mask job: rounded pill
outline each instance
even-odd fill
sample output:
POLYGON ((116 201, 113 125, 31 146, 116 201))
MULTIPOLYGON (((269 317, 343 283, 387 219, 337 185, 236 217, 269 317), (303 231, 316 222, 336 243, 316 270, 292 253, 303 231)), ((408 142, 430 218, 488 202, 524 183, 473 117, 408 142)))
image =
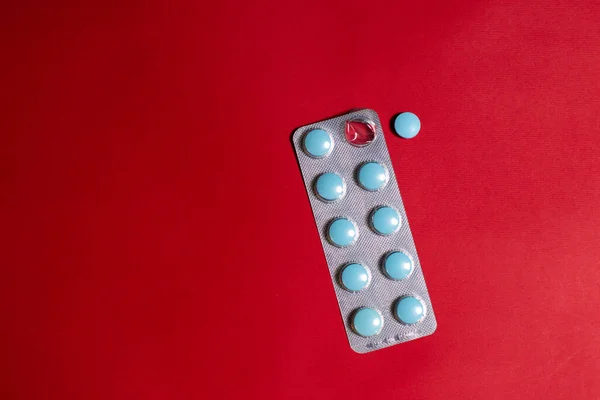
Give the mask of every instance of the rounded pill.
POLYGON ((395 280, 401 280, 407 278, 412 272, 414 268, 414 264, 412 258, 405 253, 397 251, 389 254, 385 257, 384 264, 384 268, 386 275, 395 280))
POLYGON ((345 266, 342 271, 341 276, 341 281, 344 288, 348 290, 353 292, 357 292, 365 288, 368 284, 370 280, 370 275, 366 267, 360 264, 356 263, 352 263, 345 266))
POLYGON ((358 236, 358 229, 353 222, 346 218, 338 218, 331 223, 328 228, 328 237, 332 244, 338 247, 345 247, 353 244, 356 240, 358 236))
POLYGON ((403 138, 409 139, 415 137, 418 133, 420 131, 421 125, 419 118, 414 114, 410 112, 405 112, 400 114, 395 118, 394 125, 394 129, 397 134, 403 138))
POLYGON ((314 158, 321 158, 326 156, 332 151, 333 147, 333 140, 330 134, 324 130, 320 129, 316 129, 310 131, 304 136, 303 143, 304 148, 308 155, 314 158))
POLYGON ((345 195, 346 190, 346 186, 342 178, 338 175, 334 173, 324 173, 318 177, 315 186, 316 194, 322 199, 326 201, 333 201, 337 200, 341 198, 345 195))
POLYGON ((405 324, 410 325, 414 324, 422 320, 425 314, 425 306, 421 300, 415 297, 411 296, 405 296, 400 299, 397 303, 394 310, 397 318, 401 322, 405 324))
POLYGON ((359 168, 358 175, 358 179, 360 186, 367 190, 372 191, 376 191, 384 187, 389 180, 389 176, 388 172, 384 166, 376 162, 369 162, 364 164, 359 168))
POLYGON ((375 335, 381 332, 383 325, 383 317, 376 309, 364 307, 355 312, 352 318, 352 327, 355 332, 361 336, 368 337, 375 335))
POLYGON ((398 212, 394 208, 386 206, 378 207, 372 214, 371 219, 371 224, 376 233, 383 235, 389 235, 397 231, 401 225, 401 218, 398 212))

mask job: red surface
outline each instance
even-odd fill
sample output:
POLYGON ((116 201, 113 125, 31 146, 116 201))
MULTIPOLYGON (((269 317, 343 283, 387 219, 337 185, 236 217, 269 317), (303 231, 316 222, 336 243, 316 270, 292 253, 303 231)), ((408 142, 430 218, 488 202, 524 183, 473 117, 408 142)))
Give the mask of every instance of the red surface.
POLYGON ((486 1, 438 2, 269 2, 71 2, 14 2, 1 5, 2 93, 0 164, 3 244, 1 267, 2 399, 600 399, 600 313, 600 5, 567 0, 515 2, 486 1), (374 108, 386 122, 397 112, 409 110, 420 116, 424 127, 415 140, 402 140, 385 132, 439 323, 434 336, 364 355, 355 354, 348 346, 314 222, 289 137, 295 127, 358 107, 374 108))

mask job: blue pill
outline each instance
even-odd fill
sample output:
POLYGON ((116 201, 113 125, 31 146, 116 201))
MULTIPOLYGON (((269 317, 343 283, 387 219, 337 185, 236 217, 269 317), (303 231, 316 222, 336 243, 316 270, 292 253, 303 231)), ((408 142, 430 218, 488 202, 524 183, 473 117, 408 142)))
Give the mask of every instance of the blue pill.
POLYGON ((342 284, 344 287, 346 289, 353 292, 357 292, 365 288, 368 284, 370 280, 370 275, 366 267, 360 264, 356 263, 352 263, 345 266, 342 272, 341 277, 342 284))
POLYGON ((339 199, 343 197, 346 191, 346 186, 342 178, 338 175, 334 173, 326 173, 318 176, 315 186, 316 192, 319 197, 326 201, 334 201, 339 199))
POLYGON ((394 122, 394 129, 397 134, 402 137, 408 139, 415 137, 418 133, 420 131, 421 125, 419 118, 414 114, 410 112, 404 112, 397 116, 394 122))
POLYGON ((361 336, 365 337, 369 337, 377 334, 381 332, 383 325, 383 318, 381 314, 376 310, 372 308, 362 308, 354 313, 352 320, 352 326, 355 332, 361 336))
POLYGON ((421 300, 415 297, 407 296, 400 299, 397 303, 395 309, 396 316, 399 320, 401 322, 409 325, 414 324, 422 320, 425 314, 425 306, 421 300))
POLYGON ((354 243, 358 236, 358 229, 353 222, 348 219, 344 218, 338 218, 332 222, 329 226, 328 231, 328 236, 331 243, 338 247, 345 247, 350 245, 354 243))
POLYGON ((396 210, 388 206, 384 206, 376 209, 373 213, 371 217, 371 224, 374 230, 378 233, 382 235, 389 235, 397 231, 401 225, 401 218, 399 214, 396 210))
POLYGON ((386 274, 391 278, 395 280, 401 280, 407 278, 412 272, 414 268, 414 264, 412 259, 404 252, 393 252, 388 255, 385 259, 384 264, 384 269, 386 274))
POLYGON ((333 140, 330 134, 324 130, 320 129, 316 129, 307 133, 304 138, 303 143, 304 148, 309 156, 316 158, 321 158, 326 156, 332 151, 333 147, 333 140))
POLYGON ((370 162, 361 166, 358 173, 358 179, 360 186, 367 190, 372 191, 376 191, 384 187, 387 182, 388 182, 389 176, 388 172, 384 166, 376 162, 370 162))

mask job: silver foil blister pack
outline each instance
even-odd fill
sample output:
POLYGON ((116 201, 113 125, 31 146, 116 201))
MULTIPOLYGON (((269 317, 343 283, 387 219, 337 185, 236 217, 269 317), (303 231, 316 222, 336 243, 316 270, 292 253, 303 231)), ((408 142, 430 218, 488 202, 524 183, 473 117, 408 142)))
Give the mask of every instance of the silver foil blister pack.
POLYGON ((432 334, 437 325, 430 299, 386 144, 379 117, 372 109, 362 109, 340 116, 298 128, 292 135, 293 142, 316 223, 351 348, 359 353, 365 353, 432 334), (385 182, 381 188, 367 186, 369 176, 361 167, 377 163, 385 170, 385 182), (400 279, 392 279, 391 275, 398 276, 396 264, 411 270, 400 279), (395 232, 389 233, 384 229, 399 220, 395 232), (323 139, 323 131, 329 135, 330 143, 323 139), (365 285, 361 290, 354 290, 353 285, 365 285), (338 191, 340 198, 335 200, 336 193, 326 183, 338 191), (344 185, 336 185, 340 177, 344 185), (353 267, 343 272, 349 264, 353 267), (394 252, 399 255, 388 258, 394 252))

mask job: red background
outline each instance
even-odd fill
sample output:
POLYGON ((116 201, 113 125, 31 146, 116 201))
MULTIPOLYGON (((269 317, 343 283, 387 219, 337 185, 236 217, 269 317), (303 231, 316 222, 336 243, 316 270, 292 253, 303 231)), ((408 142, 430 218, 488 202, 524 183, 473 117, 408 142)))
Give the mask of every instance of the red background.
POLYGON ((193 399, 595 399, 600 398, 600 97, 600 7, 593 1, 502 1, 360 2, 323 0, 302 2, 165 1, 115 2, 6 2, 1 6, 2 90, 1 166, 2 242, 1 398, 6 399, 193 399), (435 335, 361 356, 348 345, 290 137, 294 128, 359 107, 375 108, 384 123, 399 111, 414 111, 424 126, 415 140, 402 140, 384 129, 439 323, 435 335))

